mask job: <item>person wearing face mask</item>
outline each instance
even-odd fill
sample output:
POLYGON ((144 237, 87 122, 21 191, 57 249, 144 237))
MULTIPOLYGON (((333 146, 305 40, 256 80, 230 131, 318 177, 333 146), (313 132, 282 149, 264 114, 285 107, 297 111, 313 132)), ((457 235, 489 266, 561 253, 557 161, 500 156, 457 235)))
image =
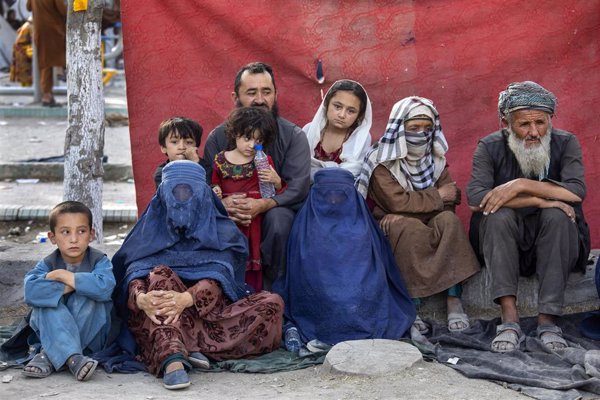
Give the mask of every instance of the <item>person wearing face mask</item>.
MULTIPOLYGON (((413 96, 401 100, 394 105, 384 134, 367 155, 357 182, 357 189, 373 207, 373 214, 391 244, 396 260, 409 292, 416 305, 420 304, 420 299, 443 291, 447 292, 448 329, 452 332, 461 332, 471 325, 461 303, 462 282, 481 269, 459 219, 454 211, 461 200, 460 190, 450 176, 445 156, 448 146, 441 127, 439 115, 431 100, 425 98, 413 96)), ((428 333, 429 327, 418 315, 413 326, 423 334, 428 333)))
POLYGON ((163 378, 163 385, 168 389, 180 389, 191 385, 186 371, 192 367, 208 368, 210 359, 217 361, 255 356, 275 350, 280 346, 283 312, 283 301, 279 295, 266 292, 250 294, 243 282, 248 252, 245 237, 230 219, 217 196, 206 183, 206 172, 199 164, 188 160, 175 160, 167 164, 162 171, 162 181, 153 199, 112 260, 117 284, 113 297, 116 309, 122 321, 127 321, 127 327, 123 327, 119 340, 122 348, 134 347, 128 340, 135 340, 140 358, 151 373, 163 378))

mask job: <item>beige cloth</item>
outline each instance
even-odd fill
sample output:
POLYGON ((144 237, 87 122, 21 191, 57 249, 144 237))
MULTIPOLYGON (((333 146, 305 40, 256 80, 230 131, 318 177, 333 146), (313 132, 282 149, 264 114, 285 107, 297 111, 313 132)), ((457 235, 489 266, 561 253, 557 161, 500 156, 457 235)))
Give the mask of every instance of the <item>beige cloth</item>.
POLYGON ((446 167, 433 187, 420 191, 406 191, 394 178, 392 174, 384 165, 377 165, 370 180, 368 197, 377 204, 372 214, 379 220, 389 213, 404 216, 391 227, 388 237, 397 263, 412 298, 426 297, 440 292, 465 280, 480 270, 480 266, 470 245, 461 222, 454 212, 455 205, 444 205, 436 188, 453 181, 446 167))

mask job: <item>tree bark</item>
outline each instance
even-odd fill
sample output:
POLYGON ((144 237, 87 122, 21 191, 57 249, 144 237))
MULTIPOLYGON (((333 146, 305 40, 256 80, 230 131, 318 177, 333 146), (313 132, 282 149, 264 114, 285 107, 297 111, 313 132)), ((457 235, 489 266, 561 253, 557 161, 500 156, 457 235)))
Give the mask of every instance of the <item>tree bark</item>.
POLYGON ((103 0, 88 0, 88 10, 73 12, 73 0, 68 0, 67 33, 67 86, 68 108, 68 126, 65 142, 64 189, 64 200, 74 200, 82 202, 91 209, 93 217, 93 223, 98 243, 103 242, 102 217, 102 195, 104 170, 102 165, 105 127, 104 122, 104 104, 102 80, 101 49, 100 44, 103 0))

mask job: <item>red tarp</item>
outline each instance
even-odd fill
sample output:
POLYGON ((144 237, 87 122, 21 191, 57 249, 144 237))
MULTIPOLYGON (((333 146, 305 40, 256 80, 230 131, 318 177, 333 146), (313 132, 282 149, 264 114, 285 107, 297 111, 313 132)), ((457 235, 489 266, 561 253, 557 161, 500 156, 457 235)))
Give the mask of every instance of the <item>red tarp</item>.
MULTIPOLYGON (((275 74, 281 115, 301 126, 310 121, 320 102, 320 91, 337 79, 348 78, 362 82, 372 100, 374 113, 373 138, 378 139, 382 134, 392 105, 404 96, 419 95, 433 99, 440 112, 442 125, 450 146, 448 158, 451 172, 463 192, 470 175, 472 155, 478 139, 499 128, 497 109, 498 93, 513 81, 534 80, 555 93, 559 102, 553 125, 577 134, 583 148, 588 194, 584 207, 591 230, 593 248, 600 248, 600 193, 597 188, 600 169, 600 158, 596 120, 600 98, 600 1, 435 0, 403 1, 300 0, 296 1, 207 1, 122 0, 122 9, 129 117, 138 209, 142 212, 154 192, 153 171, 164 158, 157 143, 157 126, 164 119, 178 114, 199 120, 205 130, 203 141, 212 128, 221 123, 232 108, 231 93, 236 72, 244 64, 258 60, 272 64, 275 74), (320 86, 315 79, 316 59, 323 60, 326 83, 320 86)), ((459 209, 459 214, 466 223, 470 213, 464 203, 459 209)))

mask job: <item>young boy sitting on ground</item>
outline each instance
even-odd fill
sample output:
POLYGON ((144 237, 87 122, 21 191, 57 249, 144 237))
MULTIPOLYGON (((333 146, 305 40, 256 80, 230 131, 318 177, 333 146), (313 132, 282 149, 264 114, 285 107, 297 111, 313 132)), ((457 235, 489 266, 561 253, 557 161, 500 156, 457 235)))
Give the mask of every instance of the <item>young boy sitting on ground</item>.
POLYGON ((103 253, 88 246, 94 240, 95 232, 92 228, 92 214, 88 207, 77 201, 65 201, 54 207, 50 213, 49 220, 50 230, 47 237, 59 248, 42 260, 24 277, 24 293, 25 301, 32 309, 29 323, 36 335, 41 347, 40 351, 25 367, 23 371, 24 375, 43 379, 64 366, 68 368, 78 381, 88 380, 92 375, 97 365, 97 361, 85 355, 104 349, 111 324, 111 296, 115 283, 111 262, 103 253))
MULTIPOLYGON (((199 163, 205 170, 207 166, 198 154, 198 148, 200 145, 203 129, 199 123, 193 120, 182 117, 172 117, 162 122, 159 127, 159 132, 158 139, 161 150, 169 159, 158 166, 153 177, 157 189, 162 180, 162 170, 170 161, 181 160, 188 160, 199 163)), ((207 182, 210 182, 210 177, 207 177, 207 182)))

